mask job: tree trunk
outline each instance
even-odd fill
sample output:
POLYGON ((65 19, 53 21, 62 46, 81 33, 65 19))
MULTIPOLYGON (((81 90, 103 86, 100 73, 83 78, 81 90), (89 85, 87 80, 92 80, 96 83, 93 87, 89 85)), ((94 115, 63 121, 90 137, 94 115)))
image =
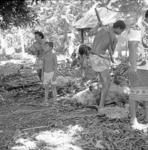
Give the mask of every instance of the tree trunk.
POLYGON ((24 56, 25 52, 24 42, 23 35, 21 28, 19 28, 19 32, 21 43, 21 47, 22 51, 20 52, 22 52, 22 56, 24 56))

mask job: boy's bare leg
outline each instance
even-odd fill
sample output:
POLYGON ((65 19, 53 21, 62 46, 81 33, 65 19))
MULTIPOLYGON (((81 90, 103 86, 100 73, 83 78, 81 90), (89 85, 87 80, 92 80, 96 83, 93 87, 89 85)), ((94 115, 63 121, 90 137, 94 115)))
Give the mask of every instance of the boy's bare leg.
POLYGON ((53 99, 55 102, 57 98, 57 93, 56 86, 54 85, 51 86, 53 99))
POLYGON ((129 99, 130 109, 131 119, 130 120, 131 124, 135 124, 133 123, 137 120, 136 115, 137 102, 135 100, 129 99))
POLYGON ((45 90, 45 94, 44 103, 47 104, 48 104, 48 97, 49 89, 49 85, 47 84, 44 86, 45 90))
POLYGON ((102 83, 102 89, 101 94, 101 98, 99 107, 102 108, 104 107, 105 101, 106 98, 110 87, 110 77, 109 70, 104 70, 106 71, 101 72, 100 78, 102 83))

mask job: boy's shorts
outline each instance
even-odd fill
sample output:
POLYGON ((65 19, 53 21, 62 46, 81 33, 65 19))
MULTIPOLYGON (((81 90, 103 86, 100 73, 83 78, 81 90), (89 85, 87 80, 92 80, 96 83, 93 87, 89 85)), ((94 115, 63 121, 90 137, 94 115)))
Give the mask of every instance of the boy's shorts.
POLYGON ((43 79, 43 85, 51 84, 55 84, 55 81, 53 81, 54 73, 55 72, 50 72, 48 73, 44 72, 43 79))
POLYGON ((103 58, 103 55, 99 56, 98 55, 90 54, 89 59, 90 59, 90 63, 92 67, 92 69, 96 72, 102 72, 108 69, 109 69, 110 65, 110 63, 109 59, 105 58, 103 58))

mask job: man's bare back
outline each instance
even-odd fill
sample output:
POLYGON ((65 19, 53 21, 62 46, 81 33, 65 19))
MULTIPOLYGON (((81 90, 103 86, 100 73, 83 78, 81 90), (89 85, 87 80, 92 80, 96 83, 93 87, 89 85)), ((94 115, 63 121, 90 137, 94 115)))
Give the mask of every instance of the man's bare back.
POLYGON ((113 41, 114 44, 116 40, 116 37, 115 36, 110 29, 107 29, 103 28, 98 31, 97 32, 95 36, 95 38, 93 42, 92 51, 94 53, 97 55, 103 54, 103 55, 105 54, 107 50, 109 50, 110 47, 113 41))

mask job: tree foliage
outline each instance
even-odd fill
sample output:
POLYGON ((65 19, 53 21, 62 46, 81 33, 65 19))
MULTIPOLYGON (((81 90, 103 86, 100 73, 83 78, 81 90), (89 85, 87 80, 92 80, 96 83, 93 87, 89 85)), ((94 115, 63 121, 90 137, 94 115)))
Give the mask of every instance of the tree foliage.
MULTIPOLYGON (((109 9, 113 9, 116 11, 121 11, 125 12, 132 11, 138 11, 143 7, 144 1, 144 0, 97 0, 87 0, 89 1, 81 0, 76 1, 68 0, 21 0, 0 0, 0 27, 3 29, 5 29, 9 27, 16 26, 25 25, 29 23, 34 23, 38 14, 34 9, 33 3, 41 7, 43 7, 43 5, 41 6, 40 5, 41 2, 45 2, 44 5, 45 8, 46 2, 51 4, 47 6, 51 7, 47 10, 49 10, 48 15, 49 13, 53 14, 58 13, 60 14, 63 9, 63 8, 67 8, 67 12, 66 10, 64 11, 70 14, 73 14, 74 16, 79 18, 81 16, 81 12, 83 11, 87 11, 94 3, 98 3, 102 5, 100 6, 106 6, 110 5, 109 9), (55 11, 55 13, 54 12, 52 11, 55 11)), ((52 15, 47 16, 50 17, 52 17, 52 15)))
POLYGON ((29 23, 29 24, 33 22, 35 18, 35 13, 32 8, 28 6, 28 2, 24 0, 0 0, 0 26, 2 29, 6 29, 13 26, 18 26, 25 25, 29 23))
POLYGON ((30 45, 33 39, 33 30, 39 30, 44 33, 48 40, 54 41, 55 47, 59 47, 62 43, 66 45, 64 46, 73 51, 78 44, 80 40, 80 33, 76 32, 73 26, 75 22, 81 18, 93 5, 97 4, 101 6, 108 7, 106 8, 119 12, 123 12, 125 16, 131 11, 135 12, 136 10, 140 15, 141 8, 143 8, 144 0, 86 0, 79 0, 75 1, 71 0, 6 0, 0 0, 0 25, 1 29, 10 29, 5 31, 3 34, 8 42, 9 47, 13 47, 18 48, 20 44, 20 36, 17 28, 13 28, 20 26, 25 25, 25 27, 21 27, 24 38, 24 42, 26 47, 30 45), (64 41, 62 40, 66 33, 67 39, 64 41), (30 26, 31 23, 34 26, 30 26), (15 47, 14 45, 15 42, 15 47))

